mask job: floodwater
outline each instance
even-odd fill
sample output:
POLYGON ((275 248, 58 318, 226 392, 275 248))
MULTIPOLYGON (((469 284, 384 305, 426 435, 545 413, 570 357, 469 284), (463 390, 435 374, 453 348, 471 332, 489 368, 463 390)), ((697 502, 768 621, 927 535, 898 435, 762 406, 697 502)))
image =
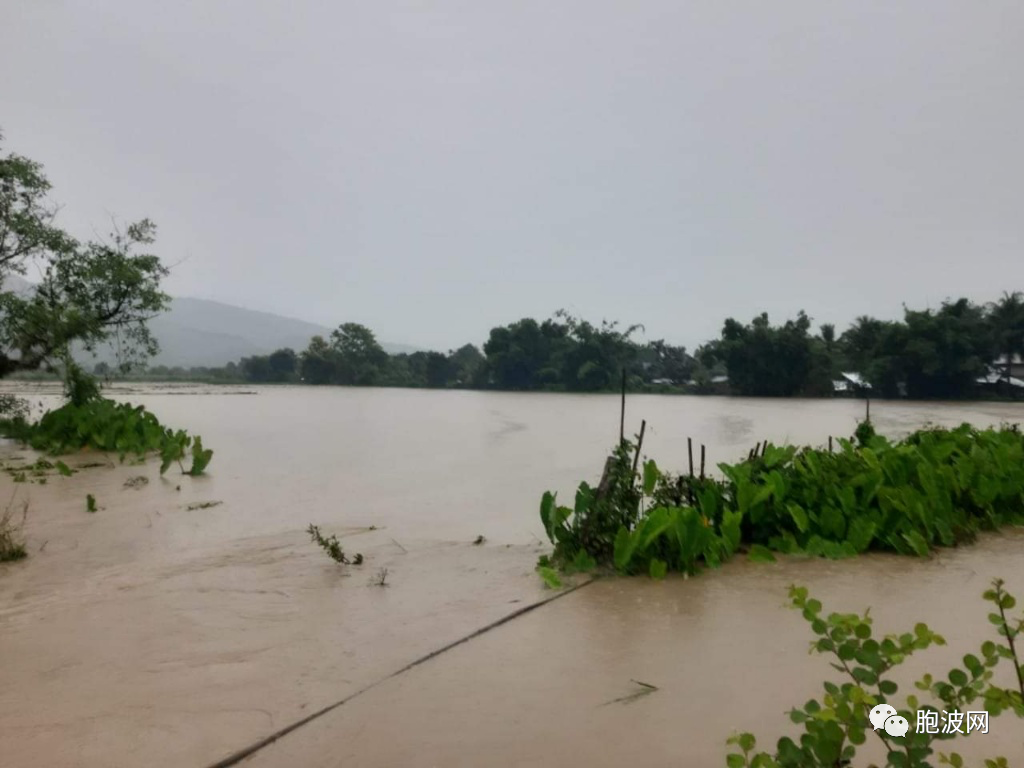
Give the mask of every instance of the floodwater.
MULTIPOLYGON (((925 561, 875 556, 840 562, 794 559, 762 566, 738 561, 690 580, 603 579, 520 616, 398 676, 387 677, 415 660, 548 596, 533 571, 542 533, 536 509, 545 489, 569 498, 579 480, 596 481, 606 453, 619 437, 619 402, 614 396, 280 387, 137 386, 112 388, 110 396, 147 405, 164 423, 200 434, 215 454, 207 477, 159 476, 156 465, 95 467, 38 486, 0 476, 0 498, 30 501, 24 531, 31 557, 0 569, 0 760, 3 766, 208 766, 333 703, 355 698, 249 757, 245 766, 562 765, 567 754, 593 765, 724 765, 724 741, 735 729, 756 731, 765 746, 792 729, 783 711, 817 694, 831 671, 824 659, 807 655, 808 628, 785 604, 787 584, 803 583, 835 611, 872 609, 879 631, 903 631, 924 620, 951 641, 908 665, 909 672, 942 671, 981 642, 989 629, 980 595, 995 575, 1024 597, 1024 537, 1012 531, 925 561), (310 522, 340 536, 347 550, 367 556, 361 567, 339 567, 321 555, 303 531, 310 522), (93 493, 101 510, 85 512, 85 494, 93 493), (149 483, 124 486, 138 475, 149 483)), ((707 465, 740 459, 759 440, 819 445, 852 432, 865 410, 863 401, 632 396, 627 401, 627 432, 647 421, 643 452, 671 470, 687 467, 687 436, 707 448, 707 465)), ((926 424, 1024 422, 1024 404, 875 403, 870 412, 878 430, 894 437, 926 424)), ((1005 715, 963 741, 965 754, 1004 755, 1024 765, 1024 726, 1005 715)), ((5 385, 47 406, 57 401, 49 386, 5 385)), ((0 458, 33 457, 9 445, 0 458)), ((67 462, 78 467, 98 459, 84 454, 67 462)))

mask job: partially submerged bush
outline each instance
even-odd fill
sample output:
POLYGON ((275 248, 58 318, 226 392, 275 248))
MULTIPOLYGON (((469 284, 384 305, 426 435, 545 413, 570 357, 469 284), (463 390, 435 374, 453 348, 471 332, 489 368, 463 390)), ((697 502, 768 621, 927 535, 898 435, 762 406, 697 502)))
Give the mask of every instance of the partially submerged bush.
POLYGON ((597 490, 582 482, 573 508, 558 506, 554 493, 544 493, 539 514, 554 548, 552 563, 565 568, 582 550, 598 562, 626 573, 648 572, 657 577, 671 570, 693 573, 702 565, 716 566, 745 545, 754 558, 771 559, 771 551, 843 558, 873 549, 927 557, 932 547, 970 542, 979 531, 1024 522, 1024 435, 1015 428, 976 430, 965 424, 957 429, 924 429, 897 443, 861 429, 862 446, 840 439, 838 451, 768 445, 742 463, 718 465, 724 479, 671 477, 648 460, 638 473, 636 457, 628 458, 633 446, 625 442, 609 461, 611 485, 597 490))
POLYGON ((0 395, 0 421, 16 420, 17 419, 24 421, 28 419, 30 409, 27 401, 14 395, 5 393, 0 395))
MULTIPOLYGON (((756 751, 756 738, 748 732, 728 739, 742 751, 727 755, 727 768, 828 768, 851 765, 858 749, 873 731, 886 750, 886 766, 893 768, 927 768, 933 764, 928 761, 941 744, 966 734, 962 715, 973 710, 986 712, 986 719, 1008 711, 1024 718, 1024 667, 1016 643, 1024 628, 1024 616, 1010 618, 1007 613, 1017 605, 1014 597, 1005 591, 1003 582, 997 579, 983 597, 996 609, 989 616, 1001 640, 983 642, 978 653, 963 655, 963 663, 943 676, 924 675, 914 686, 921 694, 906 695, 903 707, 893 706, 899 687, 889 673, 914 653, 946 641, 921 622, 911 632, 875 639, 873 624, 868 614, 822 614, 823 606, 802 587, 790 587, 791 605, 801 611, 817 638, 811 645, 812 651, 834 657, 832 666, 846 678, 843 683, 824 682, 825 698, 811 700, 789 712, 791 721, 804 726, 799 741, 788 737, 779 738, 774 754, 756 751), (910 726, 904 736, 892 736, 884 729, 873 729, 869 714, 879 705, 888 705, 892 716, 903 718, 910 726), (995 668, 1005 661, 1013 667, 1013 687, 1005 688, 993 682, 995 668), (950 712, 960 716, 960 732, 948 726, 950 712)), ((958 753, 939 754, 940 764, 963 767, 964 761, 958 753)), ((1004 757, 984 761, 991 768, 1009 765, 1004 757)))
POLYGON ((348 564, 361 565, 363 561, 363 554, 356 554, 352 560, 348 559, 344 552, 336 535, 333 534, 327 537, 323 536, 318 525, 310 524, 307 531, 310 535, 312 541, 320 546, 331 559, 341 564, 348 564))
POLYGON ((183 473, 197 475, 202 473, 212 458, 212 450, 204 449, 199 436, 190 436, 183 430, 174 431, 161 425, 157 418, 143 407, 92 396, 79 403, 71 401, 61 407, 46 413, 38 422, 31 424, 20 418, 0 423, 0 430, 7 436, 21 440, 37 450, 53 455, 68 454, 85 448, 118 453, 122 459, 129 454, 142 457, 151 452, 159 453, 162 461, 161 475, 174 463, 178 463, 183 473), (192 458, 191 466, 187 471, 182 463, 190 453, 192 458))
POLYGON ((28 501, 23 501, 17 509, 11 500, 0 514, 0 562, 8 562, 22 559, 27 556, 24 541, 21 537, 21 532, 29 507, 28 501), (17 519, 19 510, 20 512, 20 520, 17 519))

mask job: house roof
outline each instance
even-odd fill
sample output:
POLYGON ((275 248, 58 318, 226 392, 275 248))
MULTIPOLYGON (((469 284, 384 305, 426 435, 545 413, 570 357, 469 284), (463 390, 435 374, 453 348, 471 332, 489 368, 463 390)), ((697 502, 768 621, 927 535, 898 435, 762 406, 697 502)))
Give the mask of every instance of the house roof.
POLYGON ((859 372, 840 372, 840 376, 848 382, 856 386, 868 389, 872 388, 870 383, 865 380, 859 372))
MULTIPOLYGON (((1010 358, 1010 363, 1016 365, 1024 364, 1024 358, 1019 354, 1015 354, 1010 358)), ((992 363, 996 365, 1005 365, 1007 362, 1007 354, 1001 354, 992 363)))
POLYGON ((1007 378, 1002 372, 998 371, 990 370, 988 374, 975 380, 979 384, 997 384, 1003 381, 1008 381, 1011 386, 1024 388, 1024 380, 1014 377, 1007 378))

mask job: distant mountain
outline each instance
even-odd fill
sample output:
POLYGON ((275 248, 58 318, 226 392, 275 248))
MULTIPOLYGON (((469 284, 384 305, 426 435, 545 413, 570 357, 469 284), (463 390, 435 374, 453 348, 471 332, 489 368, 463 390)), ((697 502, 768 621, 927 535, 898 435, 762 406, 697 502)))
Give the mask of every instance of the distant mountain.
MULTIPOLYGON (((161 352, 151 360, 150 365, 181 366, 220 366, 243 357, 268 354, 280 348, 290 348, 301 352, 315 335, 330 336, 331 328, 275 314, 247 309, 210 300, 187 298, 173 298, 169 311, 151 321, 150 328, 160 345, 161 352)), ((415 347, 381 342, 384 349, 391 354, 416 351, 415 347)))
MULTIPOLYGON (((161 352, 150 361, 150 365, 190 367, 218 367, 244 357, 268 354, 278 349, 288 347, 298 352, 306 348, 313 335, 329 336, 332 329, 309 322, 265 312, 251 310, 210 300, 189 298, 174 298, 168 311, 150 322, 150 329, 160 344, 161 352)), ((10 276, 3 288, 20 292, 32 289, 32 284, 16 276, 10 276)), ((382 343, 383 348, 391 354, 416 352, 417 348, 406 345, 382 343)), ((97 350, 95 361, 113 362, 115 357, 112 349, 97 350)), ((90 358, 83 353, 75 356, 86 362, 90 358)))

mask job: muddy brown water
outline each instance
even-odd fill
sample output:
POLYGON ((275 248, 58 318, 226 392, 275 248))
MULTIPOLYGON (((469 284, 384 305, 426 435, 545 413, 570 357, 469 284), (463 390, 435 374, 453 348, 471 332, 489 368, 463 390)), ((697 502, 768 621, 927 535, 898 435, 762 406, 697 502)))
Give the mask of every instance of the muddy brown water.
MULTIPOLYGON (((568 498, 581 478, 593 481, 618 433, 617 397, 281 387, 243 388, 143 385, 113 388, 110 395, 149 406, 167 424, 197 432, 216 453, 207 478, 160 477, 155 464, 99 466, 37 486, 0 476, 0 497, 31 502, 24 530, 31 558, 0 568, 0 766, 206 766, 335 701, 376 686, 248 759, 255 765, 561 765, 570 756, 594 765, 724 765, 724 740, 734 729, 756 731, 766 742, 789 730, 783 711, 817 693, 830 668, 805 652, 810 636, 799 616, 784 607, 787 584, 801 582, 837 611, 870 608, 881 631, 898 631, 925 620, 951 641, 908 665, 908 674, 943 669, 982 640, 988 627, 979 594, 997 575, 1024 597, 1024 538, 1012 531, 924 561, 875 556, 840 562, 792 559, 764 566, 738 561, 692 580, 601 580, 503 625, 397 677, 380 682, 406 664, 546 596, 532 568, 543 547, 536 506, 544 489, 568 498), (367 555, 362 568, 339 568, 318 553, 303 532, 310 521, 342 536, 346 549, 367 555), (101 511, 86 513, 85 494, 95 495, 101 511), (635 679, 658 688, 640 698, 635 679), (187 508, 207 500, 224 502, 208 509, 187 508), (372 584, 385 567, 387 587, 372 584)), ((648 420, 644 451, 669 469, 686 467, 686 437, 707 445, 708 464, 739 459, 759 440, 815 444, 853 432, 863 402, 632 396, 627 403, 628 430, 648 420)), ((946 425, 1024 420, 1021 404, 872 403, 872 418, 882 433, 897 436, 929 422, 946 425)), ((1004 755, 1024 765, 1024 726, 1004 716, 965 740, 964 753, 1004 755)), ((52 387, 5 385, 47 405, 57 400, 52 387)), ((0 452, 7 462, 30 453, 7 445, 0 452)), ((73 466, 98 460, 85 454, 68 461, 73 466)))

